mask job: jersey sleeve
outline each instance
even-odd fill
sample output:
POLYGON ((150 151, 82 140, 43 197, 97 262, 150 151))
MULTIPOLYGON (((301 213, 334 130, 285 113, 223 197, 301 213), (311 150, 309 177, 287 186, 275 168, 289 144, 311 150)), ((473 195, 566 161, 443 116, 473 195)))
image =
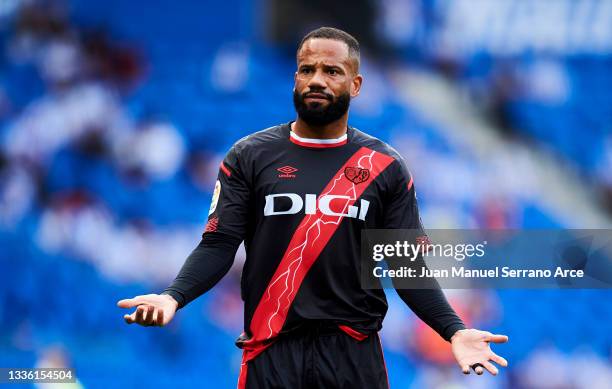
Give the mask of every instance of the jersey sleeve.
MULTIPOLYGON (((446 340, 449 341, 456 331, 467 328, 447 301, 436 279, 434 277, 422 280, 421 289, 404 289, 396 286, 396 291, 401 298, 419 318, 446 340)), ((384 228, 395 229, 407 229, 411 230, 408 236, 417 238, 415 243, 430 242, 424 230, 419 213, 413 179, 408 170, 402 158, 396 160, 387 206, 384 215, 384 228)), ((418 268, 427 266, 422 256, 420 254, 412 265, 418 268)), ((396 269, 405 261, 386 261, 390 269, 396 269)))
POLYGON ((227 154, 221 163, 219 169, 218 178, 216 182, 209 212, 208 219, 203 235, 203 237, 209 234, 220 234, 227 235, 242 240, 245 238, 249 216, 249 211, 252 199, 251 188, 244 170, 243 157, 239 152, 235 144, 227 154))
POLYGON ((251 196, 249 186, 242 169, 238 153, 235 145, 228 153, 220 165, 217 179, 209 212, 208 220, 200 243, 188 257, 172 284, 165 289, 162 294, 167 294, 173 297, 181 308, 216 285, 231 267, 237 250, 245 235, 248 221, 248 213, 251 196))
POLYGON ((382 228, 391 229, 404 229, 419 230, 416 236, 426 236, 419 214, 414 183, 413 179, 406 166, 404 160, 399 157, 391 166, 391 174, 384 212, 382 228))

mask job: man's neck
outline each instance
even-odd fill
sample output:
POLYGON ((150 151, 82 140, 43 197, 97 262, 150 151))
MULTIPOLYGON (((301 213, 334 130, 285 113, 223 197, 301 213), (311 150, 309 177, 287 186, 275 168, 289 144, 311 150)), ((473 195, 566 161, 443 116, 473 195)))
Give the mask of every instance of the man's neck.
POLYGON ((291 123, 291 130, 297 135, 303 138, 318 139, 334 139, 342 137, 347 131, 347 116, 343 116, 343 117, 329 124, 321 126, 312 126, 305 123, 302 119, 298 117, 295 122, 291 123))

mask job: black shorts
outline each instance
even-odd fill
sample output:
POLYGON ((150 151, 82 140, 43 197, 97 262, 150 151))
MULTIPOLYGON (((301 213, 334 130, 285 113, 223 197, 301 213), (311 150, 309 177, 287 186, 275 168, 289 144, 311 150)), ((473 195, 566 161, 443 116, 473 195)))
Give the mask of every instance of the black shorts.
POLYGON ((281 336, 267 349, 246 364, 246 389, 286 389, 334 388, 341 389, 389 389, 386 366, 378 333, 361 336, 362 340, 357 339, 337 328, 324 328, 317 326, 302 329, 281 336))

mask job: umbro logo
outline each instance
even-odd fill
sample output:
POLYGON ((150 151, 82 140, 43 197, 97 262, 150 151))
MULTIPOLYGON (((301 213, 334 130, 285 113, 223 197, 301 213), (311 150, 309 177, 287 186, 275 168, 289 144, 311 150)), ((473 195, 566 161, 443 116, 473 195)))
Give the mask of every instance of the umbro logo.
POLYGON ((298 169, 288 165, 283 166, 277 169, 281 174, 278 175, 279 178, 295 178, 296 176, 294 173, 298 171, 298 169))

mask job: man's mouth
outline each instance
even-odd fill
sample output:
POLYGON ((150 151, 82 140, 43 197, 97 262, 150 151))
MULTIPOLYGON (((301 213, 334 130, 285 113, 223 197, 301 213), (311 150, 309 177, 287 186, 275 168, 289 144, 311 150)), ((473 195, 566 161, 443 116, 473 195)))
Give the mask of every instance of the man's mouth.
POLYGON ((331 99, 326 95, 321 93, 310 93, 306 95, 305 95, 304 99, 306 100, 321 101, 326 101, 331 99))

